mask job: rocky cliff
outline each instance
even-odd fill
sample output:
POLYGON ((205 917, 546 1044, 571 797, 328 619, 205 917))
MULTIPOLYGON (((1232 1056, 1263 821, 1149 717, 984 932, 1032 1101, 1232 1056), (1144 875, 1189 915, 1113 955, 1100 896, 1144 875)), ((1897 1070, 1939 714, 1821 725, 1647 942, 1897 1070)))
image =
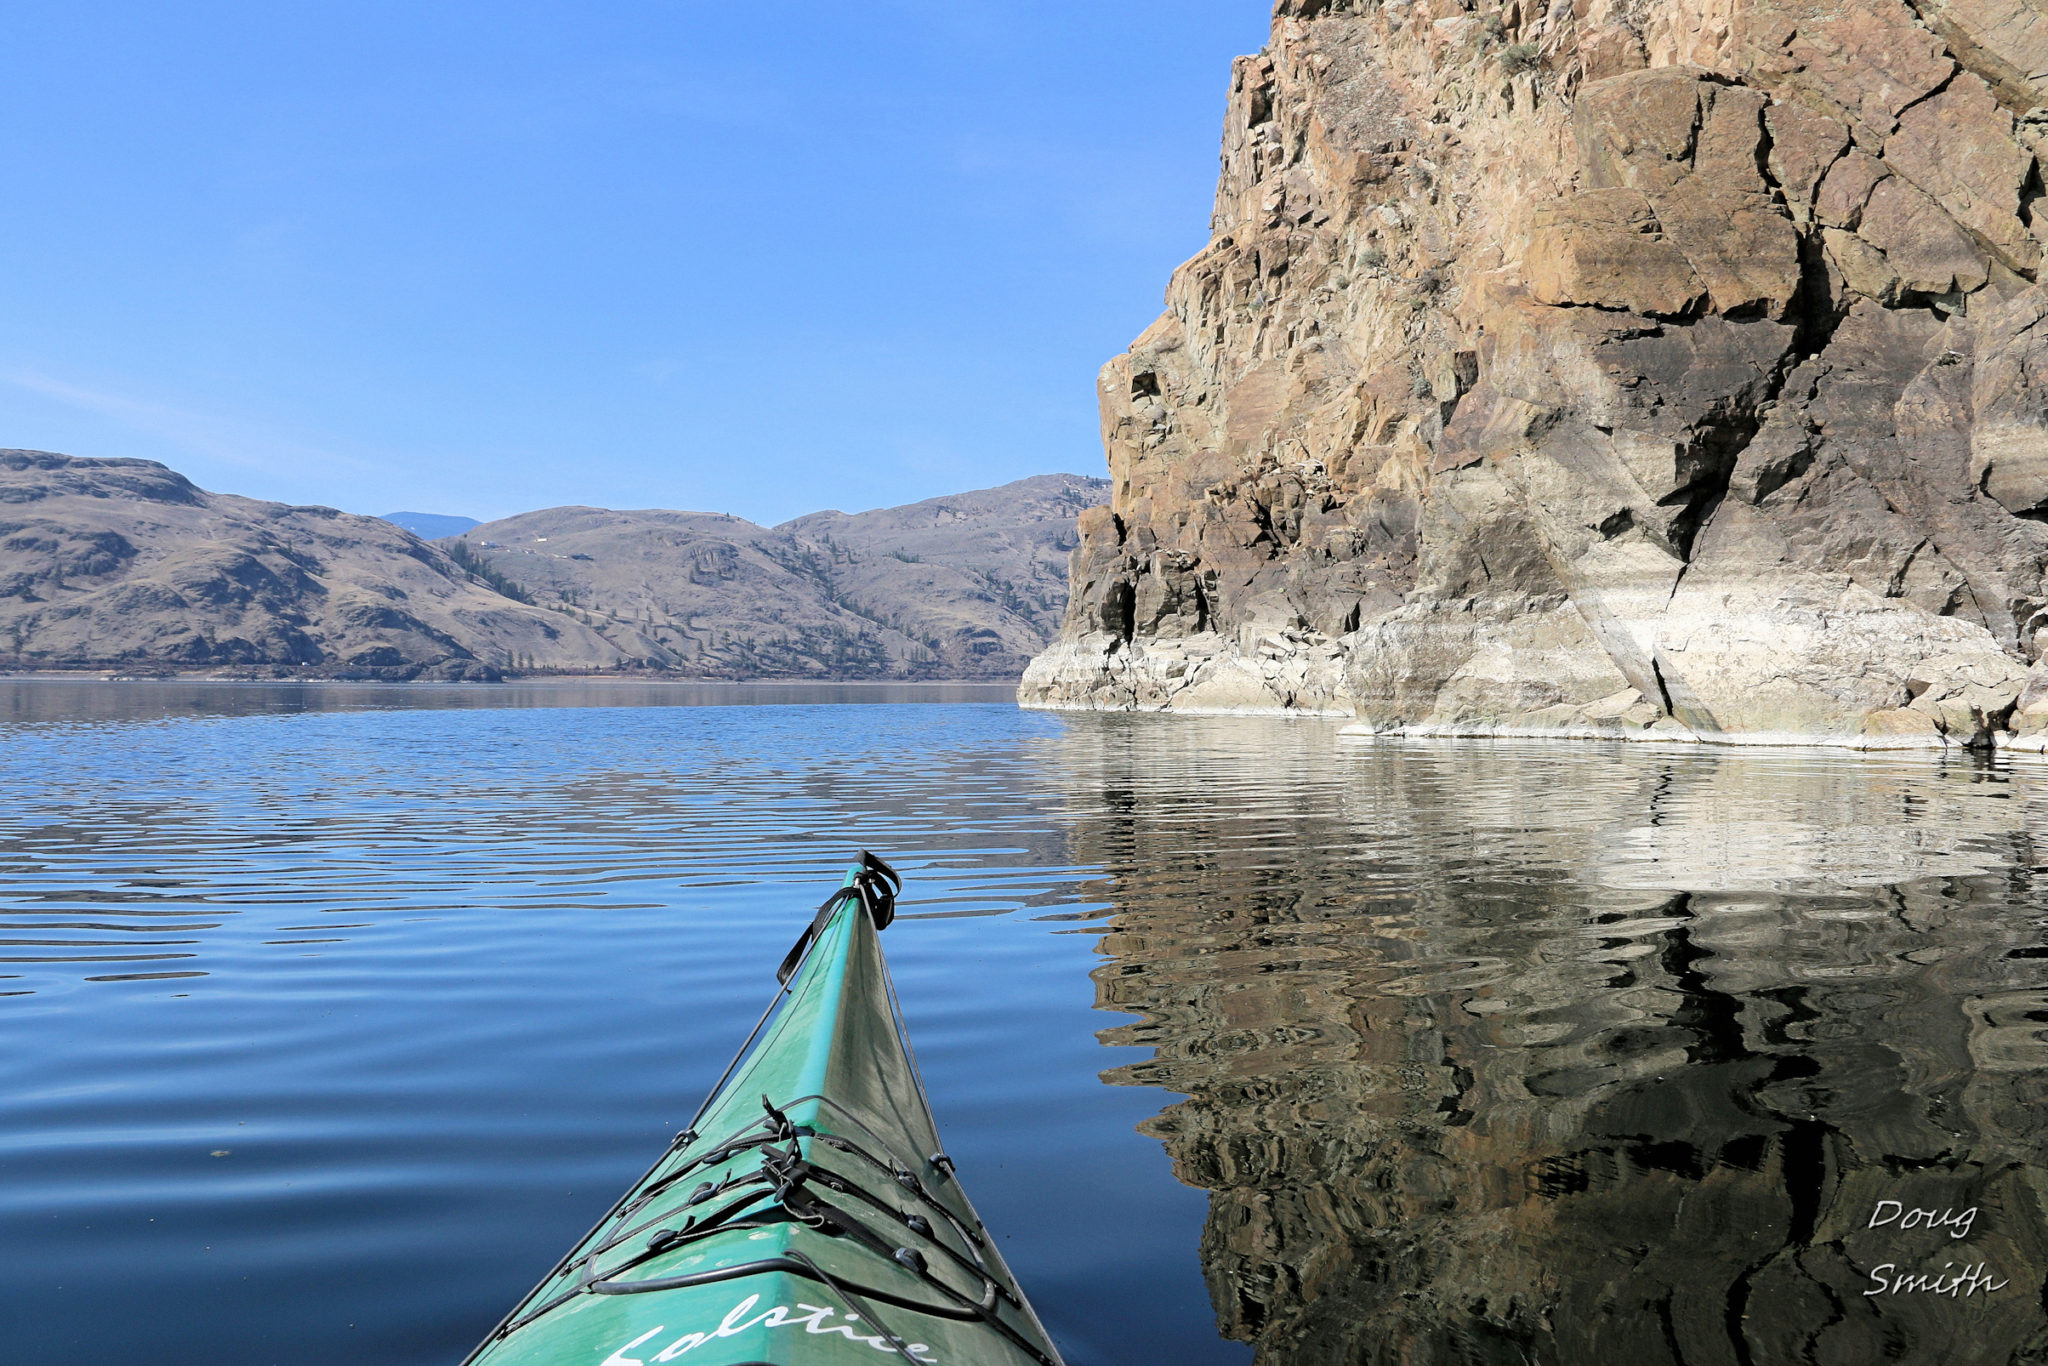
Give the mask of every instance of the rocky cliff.
POLYGON ((1354 713, 1367 729, 1816 740, 1855 745, 2017 743, 2039 747, 2048 724, 2048 680, 2037 665, 2048 615, 2048 293, 2037 282, 2048 224, 2036 151, 2048 134, 2048 12, 2032 0, 1280 0, 1268 49, 1235 63, 1211 245, 1173 274, 1164 315, 1101 372, 1100 397, 1114 502, 1084 517, 1063 636, 1026 674, 1028 703, 1123 708, 1315 709, 1354 713))

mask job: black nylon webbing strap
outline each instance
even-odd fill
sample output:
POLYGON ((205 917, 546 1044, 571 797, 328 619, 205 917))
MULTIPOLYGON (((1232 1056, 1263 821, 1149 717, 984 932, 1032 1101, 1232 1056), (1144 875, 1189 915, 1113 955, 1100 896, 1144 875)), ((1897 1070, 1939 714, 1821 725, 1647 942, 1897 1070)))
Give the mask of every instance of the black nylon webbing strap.
POLYGON ((808 950, 835 910, 847 899, 856 897, 860 894, 852 887, 842 887, 834 892, 820 907, 811 922, 786 955, 776 973, 778 985, 786 985, 802 962, 808 950))
POLYGON ((868 851, 862 850, 859 855, 861 871, 855 882, 877 931, 886 929, 894 919, 896 899, 902 888, 901 878, 891 866, 868 851))
POLYGON ((834 911, 848 898, 858 898, 878 930, 886 929, 894 919, 896 898, 902 887, 901 877, 890 865, 865 849, 859 852, 860 871, 851 885, 836 890, 820 907, 810 924, 788 952, 777 971, 778 985, 786 985, 834 911))

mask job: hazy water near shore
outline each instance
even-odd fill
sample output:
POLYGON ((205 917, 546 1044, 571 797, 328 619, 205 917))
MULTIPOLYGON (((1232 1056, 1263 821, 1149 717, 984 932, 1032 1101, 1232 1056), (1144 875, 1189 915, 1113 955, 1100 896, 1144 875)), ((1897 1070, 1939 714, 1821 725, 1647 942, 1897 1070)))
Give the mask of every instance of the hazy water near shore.
POLYGON ((577 677, 524 679, 492 684, 317 681, 293 682, 139 678, 121 681, 43 674, 0 676, 0 721, 130 720, 185 715, 240 715, 361 710, 802 705, 915 703, 1007 703, 1015 700, 1015 684, 979 682, 899 683, 695 682, 577 677))
POLYGON ((746 686, 704 705, 648 705, 647 687, 86 684, 0 681, 0 926, 0 1337, 26 1362, 137 1355, 163 1362, 451 1361, 649 1161, 723 1063, 823 882, 863 843, 910 875, 908 915, 884 937, 941 1124, 965 1181, 1072 1363, 1263 1361, 1849 1362, 2034 1360, 2044 1348, 2043 1094, 2048 962, 2036 832, 2048 831, 2048 767, 1986 759, 1669 751, 1603 745, 1339 741, 1329 721, 1024 713, 996 698, 868 707, 746 686), (1865 1294, 1922 1271, 1947 1280, 1865 1294))

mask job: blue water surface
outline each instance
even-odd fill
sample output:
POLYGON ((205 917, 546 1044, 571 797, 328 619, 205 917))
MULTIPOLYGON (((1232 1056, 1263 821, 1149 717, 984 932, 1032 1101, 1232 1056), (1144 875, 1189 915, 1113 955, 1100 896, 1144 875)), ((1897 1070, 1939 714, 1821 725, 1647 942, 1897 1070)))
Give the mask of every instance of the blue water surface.
POLYGON ((774 966, 859 847, 881 852, 908 876, 904 914, 883 938, 940 1126, 965 1185, 1072 1366, 1193 1366, 1258 1359, 1270 1366, 1693 1366, 1714 1362, 2007 1366, 2048 1356, 2048 760, 1970 753, 1872 755, 1709 746, 1346 738, 1326 719, 1023 713, 1003 689, 603 684, 376 687, 0 681, 0 1363, 195 1366, 454 1363, 652 1160, 689 1116, 772 990, 774 966), (1936 1227, 1904 1209, 1977 1213, 1936 1227))
POLYGON ((1174 1179, 1161 1144, 1135 1130, 1173 1097, 1098 1077, 1146 1050, 1103 1047, 1096 1032, 1127 1018, 1094 1008, 1101 873, 1074 861, 1062 828, 1067 797, 1045 752, 1067 725, 985 690, 329 688, 0 682, 0 1356, 21 1364, 141 1360, 173 1366, 453 1363, 657 1155, 713 1081, 773 987, 772 968, 858 847, 882 852, 908 877, 903 917, 884 939, 941 1127, 969 1190, 1071 1363, 1244 1361, 1248 1350, 1219 1338, 1196 1254, 1206 1200, 1174 1179))

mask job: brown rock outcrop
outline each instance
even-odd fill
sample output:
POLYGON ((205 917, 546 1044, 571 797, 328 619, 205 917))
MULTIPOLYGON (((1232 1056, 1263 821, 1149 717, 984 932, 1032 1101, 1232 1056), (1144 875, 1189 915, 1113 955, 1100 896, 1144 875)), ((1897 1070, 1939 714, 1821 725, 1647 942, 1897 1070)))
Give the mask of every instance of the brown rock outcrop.
POLYGON ((1821 741, 1862 746, 2042 741, 2016 709, 2048 621, 2048 446, 2038 150, 2048 119, 2048 21, 2021 0, 1556 0, 1280 1, 1268 49, 1235 64, 1211 245, 1174 273, 1164 314, 1100 378, 1112 508, 1084 521, 1063 637, 1026 675, 1032 705, 1190 709, 1307 709, 1355 714, 1367 728, 1821 741))

